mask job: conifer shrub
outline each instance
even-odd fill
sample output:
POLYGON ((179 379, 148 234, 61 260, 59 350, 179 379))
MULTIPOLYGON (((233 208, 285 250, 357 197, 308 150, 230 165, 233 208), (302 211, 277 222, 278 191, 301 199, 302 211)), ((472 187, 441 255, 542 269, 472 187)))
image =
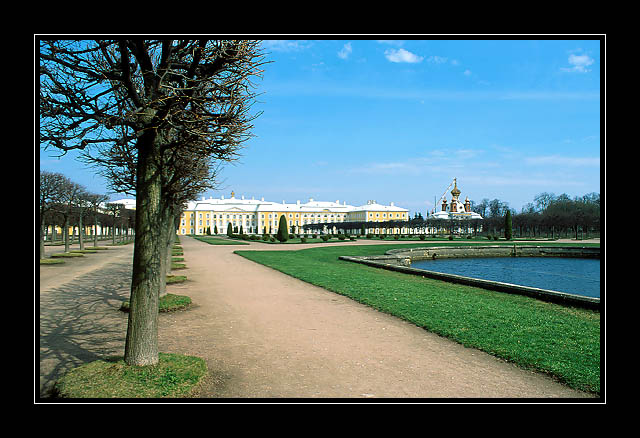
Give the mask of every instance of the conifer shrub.
POLYGON ((286 242, 289 238, 288 226, 287 225, 286 218, 284 215, 280 216, 279 225, 276 237, 278 241, 282 242, 280 243, 286 242))
POLYGON ((509 210, 508 209, 505 215, 505 239, 507 240, 511 240, 512 238, 512 219, 511 214, 509 210))

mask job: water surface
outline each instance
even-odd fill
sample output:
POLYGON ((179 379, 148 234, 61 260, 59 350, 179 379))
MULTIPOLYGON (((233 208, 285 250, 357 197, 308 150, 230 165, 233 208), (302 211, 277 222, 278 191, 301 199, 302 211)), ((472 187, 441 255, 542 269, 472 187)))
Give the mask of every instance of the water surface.
POLYGON ((600 298, 600 259, 545 257, 492 257, 490 258, 457 258, 415 261, 411 263, 412 268, 452 274, 492 281, 496 281, 586 296, 600 298))

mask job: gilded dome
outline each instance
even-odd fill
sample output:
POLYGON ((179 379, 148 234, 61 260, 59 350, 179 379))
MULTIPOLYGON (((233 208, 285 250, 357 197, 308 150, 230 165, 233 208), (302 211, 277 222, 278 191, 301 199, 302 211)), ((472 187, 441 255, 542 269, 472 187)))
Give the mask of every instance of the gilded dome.
POLYGON ((452 191, 451 192, 452 195, 457 198, 460 194, 461 192, 457 187, 457 183, 455 178, 454 181, 454 187, 452 191))

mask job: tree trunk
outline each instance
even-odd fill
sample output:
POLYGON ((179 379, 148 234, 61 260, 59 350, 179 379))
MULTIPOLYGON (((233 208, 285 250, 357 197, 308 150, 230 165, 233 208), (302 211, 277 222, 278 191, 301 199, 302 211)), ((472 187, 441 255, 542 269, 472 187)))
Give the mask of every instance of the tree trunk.
POLYGON ((70 248, 69 243, 69 233, 68 228, 69 230, 69 220, 68 216, 65 216, 63 233, 65 245, 65 252, 69 252, 70 248))
POLYGON ((98 245, 98 228, 97 215, 94 215, 94 246, 97 247, 98 245))
POLYGON ((162 239, 164 243, 163 249, 162 266, 163 277, 164 277, 163 285, 159 292, 159 296, 164 296, 166 293, 166 276, 171 274, 171 268, 172 248, 174 240, 171 231, 174 231, 173 233, 175 236, 174 226, 174 207, 165 205, 165 203, 161 203, 163 208, 161 216, 164 223, 160 225, 163 232, 162 239))
POLYGON ((159 291, 163 289, 166 282, 162 261, 165 257, 165 246, 161 206, 161 183, 158 156, 154 143, 155 132, 149 131, 140 137, 138 147, 138 156, 136 190, 136 222, 129 318, 125 348, 125 362, 129 365, 152 365, 158 363, 158 305, 159 291))
POLYGON ((82 218, 82 214, 80 214, 79 217, 79 224, 78 228, 79 232, 79 246, 80 250, 84 250, 84 246, 83 231, 84 231, 82 218))
POLYGON ((42 213, 41 212, 40 225, 40 235, 39 248, 40 256, 39 258, 41 259, 45 258, 44 242, 45 230, 45 226, 42 213))

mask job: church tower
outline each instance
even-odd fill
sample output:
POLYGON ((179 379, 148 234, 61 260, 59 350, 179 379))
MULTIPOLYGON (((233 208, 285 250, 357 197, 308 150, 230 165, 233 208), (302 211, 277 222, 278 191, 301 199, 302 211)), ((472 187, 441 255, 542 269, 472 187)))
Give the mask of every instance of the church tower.
POLYGON ((461 192, 457 187, 457 181, 456 183, 457 178, 454 178, 454 187, 452 191, 451 190, 452 197, 451 208, 451 212, 457 212, 457 208, 458 198, 461 192))

